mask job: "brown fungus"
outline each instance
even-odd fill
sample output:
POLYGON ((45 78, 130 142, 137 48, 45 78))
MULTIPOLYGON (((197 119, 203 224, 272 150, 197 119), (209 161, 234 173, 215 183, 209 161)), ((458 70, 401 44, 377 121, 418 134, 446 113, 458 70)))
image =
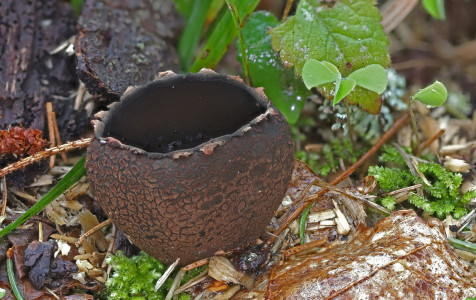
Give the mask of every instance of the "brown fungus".
POLYGON ((220 75, 209 70, 203 70, 197 74, 177 75, 172 72, 161 73, 157 79, 141 87, 129 88, 119 102, 112 104, 109 111, 97 114, 98 120, 94 121, 95 137, 89 146, 86 166, 93 193, 107 214, 132 242, 151 255, 166 263, 171 263, 179 257, 181 266, 212 255, 219 250, 229 250, 254 241, 263 232, 283 198, 291 175, 293 164, 293 144, 289 127, 284 118, 266 97, 262 89, 253 89, 244 84, 239 78, 220 75))

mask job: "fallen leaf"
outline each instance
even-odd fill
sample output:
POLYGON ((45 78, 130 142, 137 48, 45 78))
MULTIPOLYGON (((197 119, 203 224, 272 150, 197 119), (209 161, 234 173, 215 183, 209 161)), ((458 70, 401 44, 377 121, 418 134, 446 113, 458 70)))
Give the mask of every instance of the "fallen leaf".
MULTIPOLYGON (((379 222, 374 228, 361 228, 348 242, 329 247, 322 252, 298 255, 276 267, 269 282, 267 299, 327 299, 337 297, 341 299, 383 298, 402 299, 434 299, 438 298, 463 299, 476 295, 476 277, 458 257, 453 248, 448 244, 442 222, 436 219, 431 219, 426 223, 413 211, 399 211, 379 222)), ((261 291, 242 292, 233 299, 248 299, 249 295, 256 299, 264 299, 266 292, 261 291)))

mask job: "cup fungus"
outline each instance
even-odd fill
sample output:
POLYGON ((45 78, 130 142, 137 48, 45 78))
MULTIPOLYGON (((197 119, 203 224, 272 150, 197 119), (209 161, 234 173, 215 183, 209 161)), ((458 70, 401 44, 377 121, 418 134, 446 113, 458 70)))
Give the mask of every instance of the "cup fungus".
POLYGON ((293 164, 293 144, 289 127, 282 115, 266 97, 262 89, 249 88, 239 77, 220 75, 208 69, 195 74, 179 75, 169 71, 161 73, 157 79, 141 87, 129 88, 118 102, 111 105, 109 111, 99 113, 94 123, 95 136, 88 149, 86 168, 91 187, 96 199, 116 225, 138 246, 146 252, 165 263, 171 263, 179 257, 181 266, 212 255, 219 250, 231 250, 244 244, 254 242, 264 230, 281 202, 291 175, 293 164))

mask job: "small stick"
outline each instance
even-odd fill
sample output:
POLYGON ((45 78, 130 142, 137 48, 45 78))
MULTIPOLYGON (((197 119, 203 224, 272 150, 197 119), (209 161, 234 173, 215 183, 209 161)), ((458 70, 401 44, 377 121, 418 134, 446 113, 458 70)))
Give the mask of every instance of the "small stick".
POLYGON ((31 156, 25 158, 17 162, 11 164, 0 170, 0 178, 14 171, 36 162, 42 159, 64 152, 73 150, 88 147, 91 141, 91 137, 79 140, 75 141, 55 147, 47 149, 43 151, 38 152, 31 156))
POLYGON ((285 259, 292 255, 297 254, 310 249, 314 247, 318 247, 324 245, 328 240, 324 238, 317 240, 291 248, 286 250, 282 253, 282 257, 285 259))
MULTIPOLYGON (((384 133, 376 144, 354 164, 329 184, 336 185, 341 182, 349 176, 359 167, 370 157, 376 153, 378 149, 382 146, 408 121, 409 117, 409 112, 407 111, 398 119, 388 131, 384 133)), ((275 232, 276 235, 278 235, 293 221, 305 210, 308 205, 316 200, 328 191, 325 189, 321 189, 315 196, 304 202, 300 204, 293 213, 289 215, 286 219, 275 232)), ((267 247, 275 241, 276 237, 272 235, 266 242, 267 247)))
MULTIPOLYGON (((57 122, 56 117, 56 113, 54 112, 52 112, 53 126, 54 124, 54 131, 56 142, 58 145, 62 145, 63 144, 60 136, 57 122)), ((66 153, 62 152, 60 154, 64 162, 67 162, 67 158, 66 153)))
POLYGON ((6 211, 7 201, 8 196, 7 193, 7 189, 6 178, 7 177, 3 176, 2 181, 2 194, 3 192, 2 199, 3 197, 1 212, 0 216, 1 216, 5 215, 6 211))
POLYGON ((43 229, 42 222, 38 222, 39 232, 39 238, 38 240, 41 244, 43 241, 43 229))
POLYGON ((444 129, 440 129, 437 133, 424 142, 422 145, 419 149, 419 153, 421 153, 425 148, 429 146, 436 140, 444 134, 446 130, 444 129))
MULTIPOLYGON (((53 111, 52 103, 47 101, 46 106, 47 117, 48 129, 50 145, 51 147, 55 147, 56 145, 54 130, 53 111)), ((49 169, 53 168, 55 163, 55 155, 51 155, 50 158, 49 169)))
MULTIPOLYGON (((108 249, 107 249, 105 257, 108 257, 110 253, 112 253, 114 245, 115 244, 117 231, 115 225, 113 225, 112 228, 111 238, 109 244, 108 249)), ((107 264, 106 260, 103 260, 102 265, 101 267, 104 268, 108 265, 107 264)))
POLYGON ((184 267, 182 269, 186 271, 189 271, 199 267, 205 265, 209 263, 209 258, 206 258, 199 260, 184 267))
POLYGON ((283 23, 286 19, 292 6, 293 2, 293 0, 287 0, 286 3, 286 4, 283 14, 282 21, 283 23))
POLYGON ((80 82, 80 84, 77 93, 76 98, 75 96, 74 110, 79 110, 83 101, 84 96, 86 91, 86 88, 84 83, 80 82))
POLYGON ((107 220, 97 225, 89 230, 81 236, 75 244, 78 248, 84 241, 84 240, 93 234, 97 231, 108 225, 112 223, 112 220, 110 219, 107 220))
POLYGON ((415 185, 407 187, 397 190, 395 190, 387 194, 388 196, 392 196, 400 193, 410 191, 416 189, 417 189, 423 186, 423 184, 419 184, 415 185))

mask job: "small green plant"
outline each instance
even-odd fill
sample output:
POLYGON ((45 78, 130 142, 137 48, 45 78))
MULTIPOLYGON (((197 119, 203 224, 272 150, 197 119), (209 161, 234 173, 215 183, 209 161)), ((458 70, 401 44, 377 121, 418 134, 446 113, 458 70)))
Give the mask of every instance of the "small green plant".
MULTIPOLYGON (((173 272, 170 276, 157 292, 154 291, 156 282, 160 278, 167 268, 167 266, 154 258, 148 255, 143 251, 138 255, 127 258, 120 250, 114 255, 110 256, 108 259, 113 268, 113 272, 106 282, 108 300, 121 300, 132 299, 136 300, 149 299, 157 299, 161 300, 165 298, 172 284, 174 277, 177 272, 173 272)), ((207 267, 205 266, 190 271, 185 274, 181 282, 182 285, 195 277, 207 267)), ((179 300, 187 300, 191 299, 190 295, 183 293, 177 296, 179 300)))
POLYGON ((112 300, 127 299, 164 299, 167 293, 165 284, 155 293, 154 288, 155 284, 166 269, 166 266, 143 252, 136 256, 129 258, 125 256, 122 252, 118 251, 117 253, 109 258, 109 262, 113 268, 113 273, 106 282, 108 299, 112 300))
POLYGON ((376 92, 378 94, 382 94, 385 90, 387 83, 387 75, 385 70, 380 64, 372 64, 352 72, 345 79, 335 65, 326 61, 318 61, 314 59, 310 59, 305 62, 302 71, 302 76, 305 84, 308 89, 330 83, 334 83, 335 87, 333 106, 339 102, 345 97, 351 93, 355 86, 359 86, 368 90, 376 92))
MULTIPOLYGON (((369 167, 369 175, 375 176, 383 192, 387 193, 407 187, 411 185, 422 184, 423 193, 424 197, 412 192, 409 197, 409 202, 415 206, 430 214, 435 214, 439 217, 442 218, 451 213, 455 218, 459 218, 467 213, 466 205, 476 196, 476 191, 471 190, 460 196, 459 188, 462 182, 462 178, 461 174, 449 171, 437 163, 418 163, 418 171, 422 173, 428 181, 426 182, 420 177, 412 174, 406 166, 402 156, 394 146, 386 146, 383 153, 378 160, 394 164, 394 167, 373 166, 369 167)), ((390 195, 380 199, 381 204, 385 207, 392 210, 396 204, 395 198, 390 195)), ((404 149, 409 153, 409 148, 404 149)))
MULTIPOLYGON (((443 105, 446 102, 448 93, 444 85, 440 81, 435 81, 434 83, 419 91, 412 97, 409 103, 409 110, 412 122, 413 129, 416 143, 415 142, 416 147, 419 147, 420 141, 417 127, 416 122, 413 111, 412 106, 413 101, 418 101, 429 106, 436 107, 443 105)), ((415 153, 418 153, 418 149, 416 149, 415 153)))

